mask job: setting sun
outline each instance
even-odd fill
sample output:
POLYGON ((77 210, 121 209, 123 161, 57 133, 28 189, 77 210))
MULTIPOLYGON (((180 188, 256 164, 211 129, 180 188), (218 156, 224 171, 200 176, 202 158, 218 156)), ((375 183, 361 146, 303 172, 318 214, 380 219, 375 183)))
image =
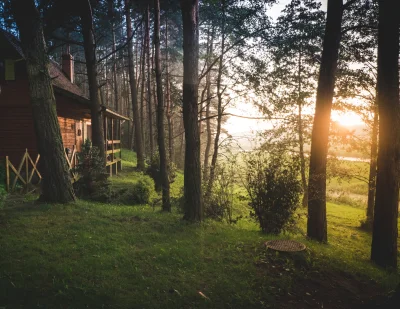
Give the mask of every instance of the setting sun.
POLYGON ((345 126, 351 126, 360 125, 364 124, 364 123, 360 116, 357 114, 351 111, 345 112, 336 111, 332 111, 331 120, 339 123, 340 125, 345 126))

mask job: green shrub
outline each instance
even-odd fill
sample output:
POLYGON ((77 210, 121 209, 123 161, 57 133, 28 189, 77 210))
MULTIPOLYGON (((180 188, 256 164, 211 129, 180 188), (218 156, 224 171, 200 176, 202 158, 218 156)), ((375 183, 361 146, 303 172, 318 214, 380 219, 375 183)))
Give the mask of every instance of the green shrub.
POLYGON ((299 203, 300 195, 302 191, 299 176, 299 163, 292 157, 281 153, 265 155, 260 152, 250 156, 247 162, 247 167, 245 184, 248 194, 250 200, 249 205, 252 209, 251 216, 255 217, 259 223, 261 230, 266 233, 278 234, 282 231, 294 225, 294 213, 299 203))
MULTIPOLYGON (((160 170, 160 161, 159 154, 157 151, 147 162, 148 166, 146 170, 146 174, 150 176, 154 181, 155 189, 159 193, 162 189, 160 170)), ((176 169, 177 171, 176 165, 172 162, 170 162, 168 168, 168 172, 169 182, 172 183, 175 181, 176 175, 176 169)))
POLYGON ((148 204, 151 202, 151 198, 155 195, 154 187, 154 183, 152 179, 147 175, 139 174, 140 175, 138 180, 132 187, 128 188, 124 188, 119 191, 116 195, 120 195, 116 198, 122 203, 128 205, 144 204, 148 204))
POLYGON ((101 157, 97 147, 92 147, 92 142, 87 138, 82 146, 82 150, 78 154, 78 163, 74 170, 79 176, 79 180, 74 183, 74 190, 78 197, 85 198, 89 198, 98 201, 109 202, 111 193, 110 186, 103 159, 101 157))
POLYGON ((171 207, 175 207, 178 211, 178 212, 183 214, 184 212, 184 189, 182 186, 179 190, 179 194, 173 195, 171 194, 170 200, 171 204, 171 207))
POLYGON ((222 164, 216 166, 215 171, 215 177, 213 185, 210 196, 205 196, 204 200, 205 208, 205 216, 213 219, 219 221, 223 221, 224 219, 229 223, 237 222, 239 217, 234 220, 232 217, 233 203, 234 198, 235 170, 237 166, 235 161, 222 164))

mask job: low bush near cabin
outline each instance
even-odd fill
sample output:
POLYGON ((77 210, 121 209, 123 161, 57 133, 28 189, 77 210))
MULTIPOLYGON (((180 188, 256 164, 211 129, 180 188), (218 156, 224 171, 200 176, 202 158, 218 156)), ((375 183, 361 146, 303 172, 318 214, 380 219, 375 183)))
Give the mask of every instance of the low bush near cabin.
POLYGON ((111 193, 108 178, 104 164, 104 162, 100 155, 99 151, 97 147, 92 147, 92 142, 87 138, 82 146, 82 151, 78 153, 78 163, 74 170, 79 175, 79 179, 74 184, 74 189, 77 196, 83 198, 89 198, 97 201, 108 202, 111 197, 111 193))
POLYGON ((139 178, 137 182, 130 187, 125 188, 121 191, 117 193, 118 197, 115 197, 123 204, 129 205, 146 204, 150 204, 152 196, 155 196, 154 183, 152 179, 147 175, 139 174, 139 178))
POLYGON ((283 230, 290 228, 295 224, 294 217, 294 213, 299 204, 300 195, 302 191, 299 176, 299 165, 297 161, 290 156, 281 153, 265 155, 261 153, 257 153, 250 156, 246 163, 247 167, 245 185, 250 200, 249 205, 252 209, 251 216, 255 217, 259 224, 262 231, 266 233, 278 234, 283 230))

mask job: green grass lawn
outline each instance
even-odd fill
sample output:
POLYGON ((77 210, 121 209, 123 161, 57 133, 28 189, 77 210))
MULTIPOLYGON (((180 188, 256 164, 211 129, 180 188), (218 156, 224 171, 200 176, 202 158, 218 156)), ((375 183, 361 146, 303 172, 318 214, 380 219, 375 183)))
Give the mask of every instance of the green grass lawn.
MULTIPOLYGON (((264 242, 275 237, 261 234, 256 224, 246 218, 233 225, 211 221, 200 224, 188 224, 182 220, 182 214, 175 208, 172 213, 163 213, 149 206, 130 206, 95 203, 82 201, 69 205, 37 205, 31 199, 9 196, 4 207, 0 211, 0 308, 323 308, 356 308, 360 304, 392 290, 399 282, 399 272, 392 273, 379 269, 369 262, 370 235, 358 229, 359 221, 364 218, 364 210, 328 203, 329 244, 323 245, 306 240, 304 236, 305 218, 299 220, 299 233, 278 236, 282 238, 293 238, 306 243, 307 251, 295 254, 280 254, 265 249, 264 242)), ((134 176, 133 172, 134 162, 124 162, 124 173, 112 179, 113 185, 121 186, 134 176)), ((178 194, 183 181, 180 174, 172 190, 178 194)))

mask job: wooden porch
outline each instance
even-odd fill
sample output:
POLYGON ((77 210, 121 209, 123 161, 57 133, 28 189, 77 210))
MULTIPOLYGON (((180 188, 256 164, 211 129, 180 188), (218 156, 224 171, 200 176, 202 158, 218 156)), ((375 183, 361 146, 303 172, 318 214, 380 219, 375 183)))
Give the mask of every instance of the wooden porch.
POLYGON ((107 172, 111 175, 109 176, 117 175, 122 168, 122 154, 121 147, 122 149, 121 138, 121 126, 124 121, 129 121, 130 119, 104 107, 103 112, 104 130, 104 141, 106 157, 106 164, 107 172))

